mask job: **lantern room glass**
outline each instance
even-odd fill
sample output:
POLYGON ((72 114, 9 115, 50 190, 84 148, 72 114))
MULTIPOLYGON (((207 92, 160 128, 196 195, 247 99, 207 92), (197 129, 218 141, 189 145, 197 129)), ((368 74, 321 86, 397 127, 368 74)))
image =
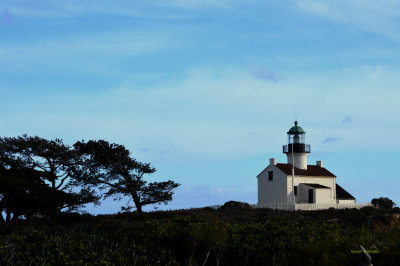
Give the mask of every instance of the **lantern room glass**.
POLYGON ((288 144, 292 144, 293 142, 293 144, 298 143, 305 144, 305 134, 303 133, 299 134, 288 134, 288 144))

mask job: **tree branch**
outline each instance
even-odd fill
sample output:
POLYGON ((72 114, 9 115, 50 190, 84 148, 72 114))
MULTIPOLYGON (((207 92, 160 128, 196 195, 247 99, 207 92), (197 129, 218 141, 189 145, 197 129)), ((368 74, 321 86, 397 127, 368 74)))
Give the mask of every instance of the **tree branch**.
POLYGON ((123 190, 123 188, 119 186, 102 180, 97 181, 100 183, 102 183, 108 185, 114 188, 119 190, 123 190))
MULTIPOLYGON (((67 174, 61 181, 59 185, 57 186, 56 187, 57 190, 62 186, 64 182, 69 176, 69 174, 67 174)), ((65 187, 62 189, 61 190, 65 189, 65 187)))

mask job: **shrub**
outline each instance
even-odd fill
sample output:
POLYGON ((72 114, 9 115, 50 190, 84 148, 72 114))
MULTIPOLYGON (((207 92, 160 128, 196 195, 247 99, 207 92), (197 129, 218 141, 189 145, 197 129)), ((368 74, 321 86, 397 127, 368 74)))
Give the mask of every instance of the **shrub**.
POLYGON ((228 210, 235 209, 251 209, 251 207, 248 203, 244 202, 232 201, 228 201, 222 206, 221 207, 222 210, 225 210, 230 209, 228 210))
POLYGON ((393 209, 393 208, 395 204, 392 200, 386 197, 379 197, 381 198, 376 198, 372 199, 371 203, 376 207, 384 210, 388 210, 393 209))

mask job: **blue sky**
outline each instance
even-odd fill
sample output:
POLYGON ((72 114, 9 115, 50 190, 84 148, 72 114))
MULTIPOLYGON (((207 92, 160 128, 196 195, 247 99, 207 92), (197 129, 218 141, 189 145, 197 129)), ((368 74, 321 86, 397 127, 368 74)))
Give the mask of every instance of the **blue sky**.
MULTIPOLYGON (((182 184, 176 191, 173 202, 161 208, 185 208, 218 204, 234 199, 256 204, 257 196, 256 175, 267 166, 269 158, 276 157, 279 162, 286 162, 281 146, 287 142, 286 132, 292 126, 296 112, 300 125, 307 131, 306 142, 312 145, 309 164, 321 159, 325 167, 337 176, 337 181, 357 198, 358 202, 368 202, 374 197, 387 196, 400 205, 400 177, 397 170, 400 157, 399 75, 400 65, 400 2, 387 0, 319 1, 188 0, 106 1, 0 1, 0 131, 2 136, 37 135, 47 138, 62 138, 68 145, 82 139, 103 139, 125 145, 138 160, 152 163, 158 170, 150 179, 161 180, 172 179, 182 184)), ((96 208, 87 208, 92 213, 115 213, 123 203, 108 201, 96 208)))

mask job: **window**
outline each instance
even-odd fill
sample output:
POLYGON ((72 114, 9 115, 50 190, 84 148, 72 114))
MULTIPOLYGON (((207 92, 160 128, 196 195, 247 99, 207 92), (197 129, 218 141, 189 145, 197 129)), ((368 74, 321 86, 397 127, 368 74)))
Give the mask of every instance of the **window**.
POLYGON ((268 174, 268 180, 271 181, 273 180, 273 171, 269 171, 268 174))
POLYGON ((294 186, 294 195, 297 196, 297 186, 294 186))

